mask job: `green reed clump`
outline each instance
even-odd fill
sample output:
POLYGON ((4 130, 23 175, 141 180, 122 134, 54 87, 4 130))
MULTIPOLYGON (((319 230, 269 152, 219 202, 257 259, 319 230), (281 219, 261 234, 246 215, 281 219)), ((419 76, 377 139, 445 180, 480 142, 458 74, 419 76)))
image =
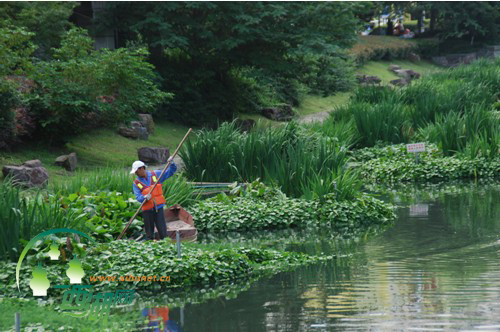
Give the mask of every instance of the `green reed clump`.
POLYGON ((335 142, 345 146, 350 147, 356 144, 359 139, 354 120, 353 119, 343 120, 336 120, 334 114, 335 113, 330 113, 330 116, 322 122, 314 122, 310 124, 305 125, 306 128, 310 129, 311 134, 320 133, 324 136, 328 137, 335 142))
POLYGON ((41 190, 31 191, 23 191, 17 187, 13 186, 11 179, 6 179, 0 185, 0 226, 0 259, 10 259, 14 260, 18 258, 21 252, 21 243, 25 243, 35 236, 44 231, 56 228, 72 228, 81 230, 83 226, 84 215, 71 210, 64 210, 60 205, 57 199, 53 196, 48 195, 41 190))
POLYGON ((362 183, 359 179, 359 175, 357 171, 350 170, 342 171, 323 172, 325 174, 314 173, 306 179, 308 183, 301 183, 302 197, 306 199, 318 199, 322 202, 329 194, 334 193, 335 198, 340 201, 345 200, 351 200, 358 196, 362 186, 362 183))
MULTIPOLYGON (((133 182, 135 175, 130 175, 127 169, 103 168, 90 171, 78 171, 72 176, 57 180, 50 185, 49 190, 58 194, 64 196, 80 192, 81 188, 85 188, 85 190, 90 192, 107 191, 123 193, 128 192, 132 192, 133 182)), ((173 204, 188 205, 195 199, 194 188, 187 182, 186 178, 176 173, 175 175, 167 179, 163 184, 163 191, 168 204, 173 204)))
POLYGON ((90 191, 94 191, 105 190, 122 192, 131 191, 132 187, 133 178, 125 168, 121 169, 107 167, 90 170, 76 170, 73 175, 55 180, 49 185, 49 189, 62 195, 66 195, 78 192, 83 187, 90 191))
POLYGON ((490 136, 484 133, 479 133, 473 140, 469 140, 466 144, 465 148, 461 151, 461 155, 467 158, 472 159, 479 157, 483 157, 487 159, 492 159, 499 155, 500 155, 500 136, 499 132, 500 128, 490 136))
POLYGON ((423 139, 437 143, 442 150, 445 156, 450 156, 458 152, 464 153, 471 158, 479 156, 485 157, 490 159, 495 157, 498 151, 498 133, 500 129, 500 124, 492 112, 482 105, 476 105, 462 114, 458 113, 449 113, 445 115, 438 115, 435 122, 420 130, 420 135, 423 139))
POLYGON ((390 102, 383 102, 378 104, 356 103, 351 105, 352 116, 355 122, 360 139, 361 146, 374 146, 378 141, 393 143, 409 142, 410 136, 410 132, 409 113, 407 107, 401 104, 394 104, 390 102))
POLYGON ((241 133, 235 128, 234 123, 225 123, 216 131, 201 131, 195 143, 187 142, 181 154, 186 166, 185 172, 188 178, 200 181, 226 182, 239 181, 250 182, 258 178, 267 183, 272 183, 280 187, 286 194, 296 197, 302 196, 307 188, 311 189, 311 179, 317 176, 329 178, 329 173, 334 172, 339 176, 344 170, 348 157, 346 148, 336 141, 321 135, 312 135, 310 131, 293 123, 280 127, 246 133, 241 133))
POLYGON ((387 86, 368 85, 368 86, 359 87, 359 88, 355 90, 354 94, 351 99, 352 101, 356 102, 379 103, 383 102, 390 101, 394 103, 399 103, 400 95, 394 91, 391 87, 387 86))
POLYGON ((199 198, 199 193, 197 194, 195 193, 195 189, 192 185, 188 183, 186 178, 180 174, 176 174, 166 180, 163 184, 163 193, 166 200, 166 204, 169 206, 175 204, 179 204, 185 207, 189 206, 199 198))
POLYGON ((485 89, 485 96, 487 96, 487 101, 493 102, 497 101, 500 93, 500 58, 490 59, 483 59, 485 58, 478 60, 469 65, 463 65, 456 68, 435 73, 432 77, 438 80, 453 80, 465 82, 469 82, 473 86, 481 86, 484 91, 485 89))
MULTIPOLYGON (((402 89, 372 86, 361 87, 355 93, 350 103, 334 110, 332 118, 338 123, 354 120, 356 133, 354 137, 358 147, 371 147, 379 143, 406 143, 423 139, 438 144, 446 156, 466 152, 468 156, 479 155, 491 159, 498 150, 497 137, 500 121, 493 110, 500 96, 500 60, 479 60, 470 65, 442 71, 417 81, 402 89)), ((326 126, 317 128, 327 136, 331 136, 330 127, 326 126)), ((326 121, 331 126, 331 119, 326 121)))

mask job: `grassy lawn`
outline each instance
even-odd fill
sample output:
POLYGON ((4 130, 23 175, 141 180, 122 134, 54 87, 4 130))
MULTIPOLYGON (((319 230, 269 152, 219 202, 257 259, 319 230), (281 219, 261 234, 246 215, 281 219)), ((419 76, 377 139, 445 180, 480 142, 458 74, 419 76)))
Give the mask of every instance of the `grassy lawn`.
MULTIPOLYGON (((300 106, 293 109, 299 116, 303 116, 321 112, 330 111, 339 105, 342 105, 347 103, 352 92, 342 92, 334 95, 325 97, 314 95, 308 95, 303 98, 300 106)), ((256 121, 256 126, 259 127, 278 126, 287 122, 280 122, 271 120, 259 114, 240 114, 237 118, 244 119, 252 119, 256 121)))
MULTIPOLYGON (((54 148, 44 144, 24 144, 22 149, 12 152, 0 152, 0 168, 5 165, 10 164, 20 164, 26 160, 35 159, 40 159, 43 165, 49 173, 51 179, 64 177, 68 173, 62 168, 54 165, 54 161, 59 155, 71 152, 76 152, 78 157, 78 166, 77 170, 82 171, 88 170, 100 166, 106 166, 120 168, 130 166, 133 161, 137 160, 137 148, 148 146, 159 147, 168 147, 172 153, 183 138, 189 127, 171 123, 161 122, 163 123, 156 123, 154 134, 150 135, 148 141, 140 140, 133 140, 125 138, 117 134, 114 130, 108 129, 98 129, 78 136, 70 140, 65 147, 58 148, 54 148)), ((195 134, 191 132, 190 139, 194 138, 195 134)))
POLYGON ((368 62, 358 70, 358 73, 362 74, 378 76, 382 81, 382 83, 387 84, 392 80, 400 78, 392 72, 388 70, 389 64, 395 64, 400 66, 404 69, 410 69, 414 70, 419 73, 423 76, 425 76, 440 69, 440 67, 430 62, 425 61, 421 61, 417 63, 406 60, 394 60, 390 61, 370 61, 368 62))
MULTIPOLYGON (((148 146, 157 147, 168 147, 173 154, 173 152, 189 128, 181 125, 163 122, 164 123, 156 123, 155 132, 151 135, 147 141, 139 140, 131 140, 116 134, 116 132, 110 129, 101 129, 81 135, 71 140, 66 146, 68 150, 76 152, 79 158, 92 165, 98 165, 121 166, 130 164, 137 159, 137 148, 148 146)), ((194 132, 189 137, 195 137, 194 132)))
POLYGON ((352 92, 342 92, 334 95, 325 97, 312 95, 305 97, 300 106, 296 110, 298 114, 302 116, 326 111, 330 111, 337 106, 342 105, 347 103, 352 92))
MULTIPOLYGON (((408 60, 394 60, 390 61, 369 61, 357 70, 358 74, 374 75, 380 77, 383 84, 389 84, 391 80, 399 78, 397 75, 388 70, 389 64, 395 64, 400 66, 404 69, 411 69, 416 71, 425 76, 440 69, 440 67, 428 61, 413 62, 408 60)), ((345 104, 348 102, 352 92, 342 92, 334 95, 325 97, 314 95, 308 95, 304 97, 299 107, 294 109, 299 116, 303 116, 331 110, 337 106, 345 104)), ((257 114, 241 114, 237 117, 241 119, 252 119, 256 121, 258 126, 274 126, 282 124, 284 122, 279 122, 268 119, 261 115, 257 114)), ((388 38, 398 40, 397 38, 380 36, 375 37, 383 37, 382 39, 388 38)), ((399 40, 405 42, 405 40, 399 40)))

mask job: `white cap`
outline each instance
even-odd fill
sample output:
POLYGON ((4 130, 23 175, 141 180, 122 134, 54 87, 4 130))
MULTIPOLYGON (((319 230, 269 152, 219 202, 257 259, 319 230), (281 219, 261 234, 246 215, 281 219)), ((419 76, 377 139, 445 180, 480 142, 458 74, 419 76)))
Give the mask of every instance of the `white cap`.
POLYGON ((130 174, 134 174, 137 170, 138 168, 143 167, 147 167, 144 162, 140 161, 135 161, 132 165, 132 169, 130 173, 130 174))

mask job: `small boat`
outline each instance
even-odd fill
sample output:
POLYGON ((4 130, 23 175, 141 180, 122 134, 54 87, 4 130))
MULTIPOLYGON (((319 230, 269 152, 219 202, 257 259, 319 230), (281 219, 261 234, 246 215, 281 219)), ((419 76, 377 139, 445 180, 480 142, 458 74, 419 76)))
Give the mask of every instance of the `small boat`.
POLYGON ((179 231, 181 241, 190 242, 196 241, 197 237, 197 230, 194 224, 193 218, 189 212, 188 212, 179 205, 175 204, 167 209, 164 209, 164 214, 166 222, 167 228, 167 234, 175 243, 176 239, 176 232, 179 231))
MULTIPOLYGON (((168 208, 164 208, 164 215, 166 223, 167 229, 167 236, 174 242, 176 242, 176 232, 179 231, 180 235, 181 242, 193 242, 197 240, 197 235, 198 233, 193 220, 191 214, 181 207, 181 206, 177 204, 168 208)), ((144 231, 142 231, 139 237, 132 237, 137 241, 144 241, 146 238, 144 231)), ((154 238, 158 240, 159 238, 158 231, 155 225, 154 234, 154 238)))

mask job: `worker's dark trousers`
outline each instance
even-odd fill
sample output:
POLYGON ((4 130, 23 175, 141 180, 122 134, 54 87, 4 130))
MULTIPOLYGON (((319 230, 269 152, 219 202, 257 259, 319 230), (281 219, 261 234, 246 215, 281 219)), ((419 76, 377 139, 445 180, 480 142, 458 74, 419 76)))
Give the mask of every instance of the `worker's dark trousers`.
POLYGON ((146 234, 148 240, 154 240, 154 230, 155 224, 158 231, 159 237, 161 239, 165 238, 167 234, 166 224, 164 216, 163 208, 158 209, 157 212, 153 207, 153 209, 142 212, 144 220, 144 226, 146 234))

